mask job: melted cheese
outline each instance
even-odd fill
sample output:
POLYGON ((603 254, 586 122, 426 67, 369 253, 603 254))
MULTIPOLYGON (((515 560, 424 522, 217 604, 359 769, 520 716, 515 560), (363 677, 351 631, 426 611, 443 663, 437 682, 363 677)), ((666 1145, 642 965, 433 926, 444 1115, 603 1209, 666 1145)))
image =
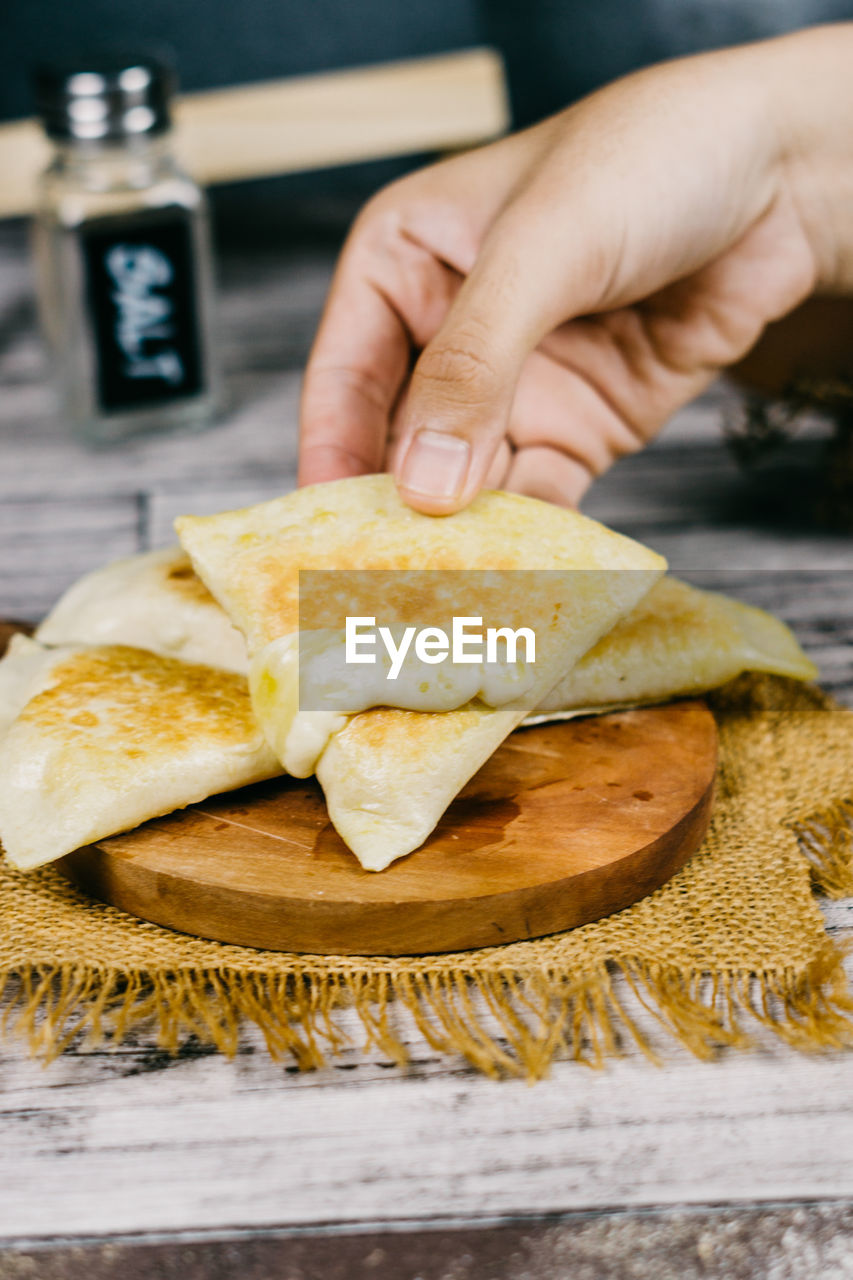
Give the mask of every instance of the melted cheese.
MULTIPOLYGON (((289 774, 301 778, 311 775, 332 736, 343 728, 349 717, 379 706, 421 712, 447 712, 477 701, 489 707, 507 706, 528 694, 536 677, 534 665, 521 659, 510 661, 455 663, 448 658, 437 664, 422 663, 410 645, 396 677, 391 679, 392 658, 386 647, 377 647, 375 663, 355 664, 346 662, 343 634, 337 631, 328 630, 282 636, 265 646, 250 663, 250 689, 261 722, 266 725, 270 744, 289 774)), ((396 643, 400 641, 399 629, 393 629, 396 643)))

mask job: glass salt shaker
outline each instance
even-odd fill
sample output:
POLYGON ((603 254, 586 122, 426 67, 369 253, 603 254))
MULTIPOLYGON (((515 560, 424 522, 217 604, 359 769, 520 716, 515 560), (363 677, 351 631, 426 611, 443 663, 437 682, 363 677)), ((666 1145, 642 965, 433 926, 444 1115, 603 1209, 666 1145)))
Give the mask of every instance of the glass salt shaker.
POLYGON ((170 149, 171 71, 154 59, 108 58, 39 69, 34 82, 44 129, 56 145, 54 157, 41 178, 34 227, 34 246, 41 318, 62 406, 75 432, 94 445, 115 442, 138 433, 201 426, 213 416, 219 399, 212 338, 212 285, 207 207, 203 191, 176 163, 170 149))

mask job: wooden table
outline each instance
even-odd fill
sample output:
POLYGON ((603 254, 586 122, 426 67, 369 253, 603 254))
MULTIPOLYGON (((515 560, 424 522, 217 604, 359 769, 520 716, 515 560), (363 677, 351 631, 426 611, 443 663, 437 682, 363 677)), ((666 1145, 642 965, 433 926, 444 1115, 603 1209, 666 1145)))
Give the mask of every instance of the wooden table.
MULTIPOLYGON (((192 1042, 173 1060, 141 1038, 111 1052, 70 1051, 47 1069, 32 1063, 14 1041, 0 1048, 0 1277, 158 1276, 373 1280, 489 1280, 612 1277, 848 1277, 853 1269, 853 1055, 800 1056, 769 1040, 753 1055, 727 1054, 703 1064, 668 1043, 664 1070, 634 1054, 598 1073, 564 1062, 541 1084, 488 1081, 457 1060, 437 1057, 411 1030, 411 1070, 354 1050, 329 1069, 306 1075, 270 1061, 251 1033, 233 1063, 192 1042)), ((37 619, 75 576, 107 559, 171 541, 172 517, 265 499, 293 486, 299 376, 333 261, 333 250, 301 245, 225 255, 222 267, 222 346, 230 406, 222 424, 202 435, 149 440, 114 452, 90 453, 71 441, 56 417, 35 332, 24 231, 8 225, 0 236, 0 615, 37 619)), ((740 474, 721 440, 720 424, 733 395, 720 387, 676 420, 653 448, 617 467, 590 495, 586 510, 664 552, 676 570, 778 610, 790 619, 839 696, 853 698, 853 540, 820 532, 809 522, 807 488, 821 442, 817 428, 752 475, 740 474)), ((825 907, 831 933, 850 932, 848 903, 825 907)))

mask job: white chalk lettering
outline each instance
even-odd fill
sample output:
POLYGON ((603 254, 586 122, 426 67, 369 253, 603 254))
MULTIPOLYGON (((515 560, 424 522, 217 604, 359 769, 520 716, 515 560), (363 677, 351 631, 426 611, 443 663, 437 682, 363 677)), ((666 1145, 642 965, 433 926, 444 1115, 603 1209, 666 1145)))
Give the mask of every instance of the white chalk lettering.
POLYGON ((174 338, 173 303, 169 297, 155 291, 171 284, 175 275, 172 264, 163 252, 151 245, 117 244, 105 255, 105 265, 115 285, 112 297, 117 313, 115 333, 116 343, 126 358, 125 375, 132 378, 158 378, 172 385, 179 385, 184 379, 184 367, 180 356, 174 347, 152 355, 147 345, 153 341, 167 341, 174 338))

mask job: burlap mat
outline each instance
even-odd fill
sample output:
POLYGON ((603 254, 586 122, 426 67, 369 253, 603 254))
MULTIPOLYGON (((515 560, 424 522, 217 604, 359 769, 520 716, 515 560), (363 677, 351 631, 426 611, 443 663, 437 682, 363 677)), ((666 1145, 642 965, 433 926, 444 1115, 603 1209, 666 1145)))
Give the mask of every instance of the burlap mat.
POLYGON ((665 887, 631 908, 593 925, 540 940, 466 953, 414 958, 332 958, 264 952, 192 939, 143 922, 80 896, 51 867, 23 877, 4 866, 0 875, 0 973, 6 992, 6 1025, 28 1036, 33 1052, 52 1057, 77 1037, 120 1042, 129 1029, 146 1023, 161 1045, 174 1052, 190 1034, 234 1053, 245 1018, 258 1024, 273 1055, 292 1054, 302 1067, 318 1066, 343 1045, 337 1014, 343 1004, 355 1005, 366 1034, 365 1043, 403 1063, 406 1009, 437 1051, 462 1053, 483 1072, 542 1074, 555 1056, 570 1056, 597 1066, 629 1037, 652 1052, 629 1010, 637 996, 679 1042, 703 1057, 722 1045, 748 1045, 750 1023, 755 1019, 800 1049, 836 1047, 853 1040, 853 1003, 843 974, 841 950, 827 937, 813 888, 839 895, 852 892, 851 841, 853 818, 853 711, 839 708, 818 692, 776 678, 743 678, 711 698, 722 736, 719 790, 709 834, 700 852, 665 887))

